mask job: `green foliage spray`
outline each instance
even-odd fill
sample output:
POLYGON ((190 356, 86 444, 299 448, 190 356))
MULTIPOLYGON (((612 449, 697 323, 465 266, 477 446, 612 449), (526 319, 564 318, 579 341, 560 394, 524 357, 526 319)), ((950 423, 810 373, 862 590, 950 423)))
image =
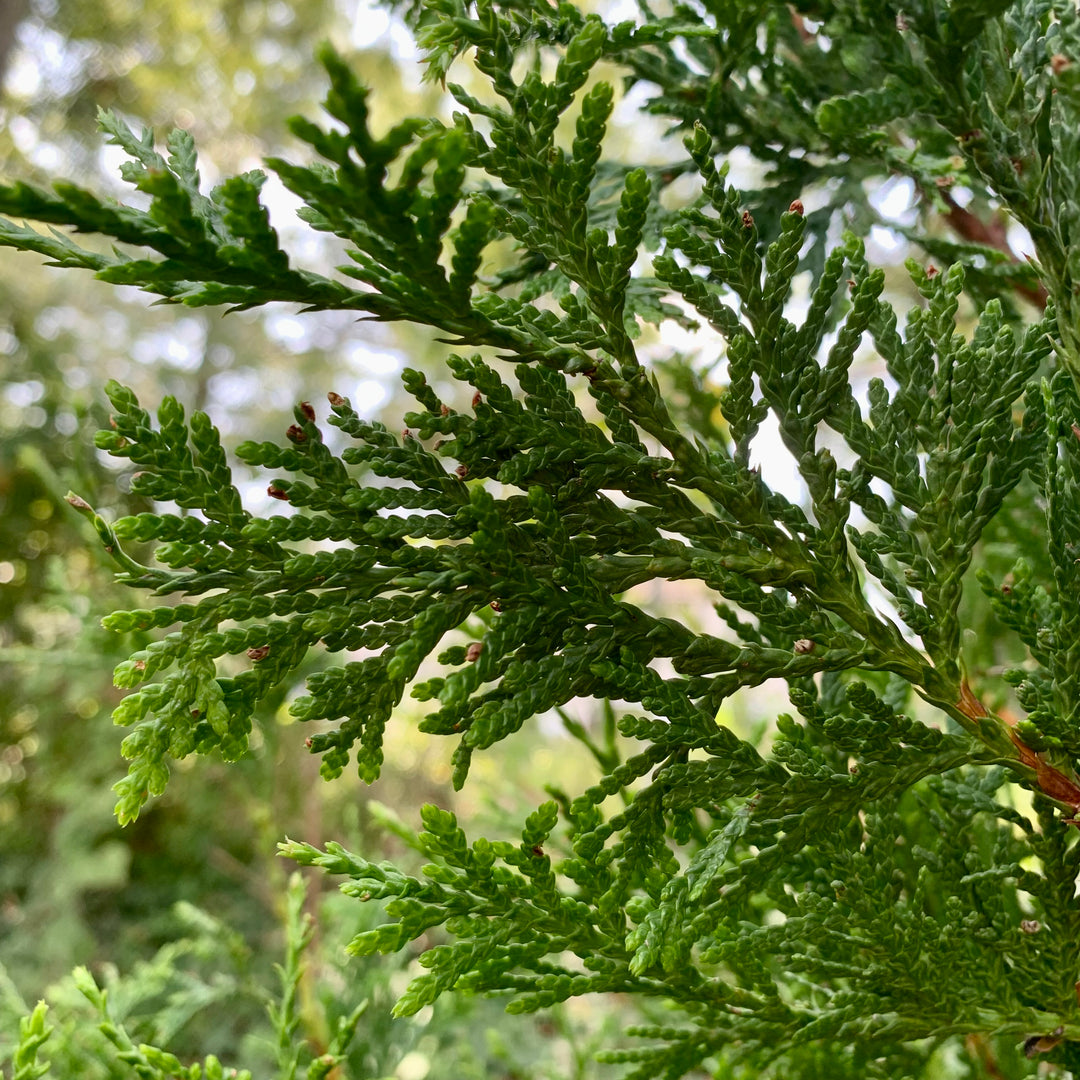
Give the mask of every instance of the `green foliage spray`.
MULTIPOLYGON (((454 784, 465 784, 473 757, 578 698, 606 702, 613 722, 604 739, 567 720, 603 775, 584 792, 558 789, 507 839, 470 838, 452 814, 429 805, 414 841, 430 862, 420 878, 330 844, 283 843, 284 855, 342 877, 346 895, 383 902, 390 920, 352 941, 355 955, 400 951, 437 926, 445 933, 395 1007, 412 1015, 447 991, 499 995, 516 1014, 594 993, 654 1000, 628 1046, 602 1055, 627 1077, 1019 1077, 1080 1071, 1080 908, 1077 904, 1080 712, 1080 26, 1074 0, 948 0, 650 4, 622 22, 539 0, 433 0, 410 11, 434 81, 471 59, 485 86, 446 85, 461 109, 451 120, 409 119, 379 137, 369 129, 368 93, 338 54, 325 50, 330 126, 292 119, 307 164, 269 160, 311 227, 341 239, 350 261, 329 277, 299 267, 281 247, 260 198, 261 172, 232 177, 204 194, 190 136, 172 132, 165 155, 109 113, 100 120, 147 208, 119 205, 68 183, 0 188, 7 216, 110 237, 116 249, 82 248, 69 233, 4 221, 0 241, 180 304, 245 309, 276 301, 430 326, 449 347, 445 369, 471 390, 472 406, 452 409, 417 370, 402 380, 416 403, 396 434, 330 392, 329 412, 301 402, 282 443, 243 443, 235 456, 266 475, 280 515, 247 510, 210 417, 166 398, 153 418, 122 385, 107 387, 115 418, 96 445, 136 466, 135 492, 179 508, 106 522, 76 496, 127 583, 151 600, 105 618, 111 630, 168 630, 116 669, 129 775, 117 787, 122 822, 166 788, 170 761, 195 754, 243 755, 255 707, 316 648, 351 657, 312 676, 291 709, 328 780, 352 766, 370 783, 380 775, 384 733, 407 693, 429 706, 420 730, 454 741, 454 784), (916 303, 898 314, 863 242, 880 218, 869 193, 885 178, 906 177, 918 205, 903 233, 926 256, 907 264, 916 303), (617 79, 670 127, 663 161, 625 162, 603 156, 617 79), (693 364, 645 362, 640 343, 666 323, 717 334, 724 388, 716 407, 693 364), (785 681, 793 712, 777 717, 770 746, 740 738, 725 719, 730 697, 771 680, 785 681), (635 585, 698 581, 719 619, 712 634, 633 598, 635 585), (755 437, 770 417, 800 472, 805 501, 773 491, 752 462, 755 437), (725 159, 746 150, 763 166, 761 187, 732 187, 725 159), (1025 228, 1033 256, 1014 257, 1000 214, 1025 228), (860 351, 881 367, 866 389, 850 373, 860 351), (127 541, 153 544, 153 563, 126 554, 127 541)), ((159 1049, 123 1047, 134 1076, 201 1076, 159 1049)), ((41 1010, 26 1021, 17 1077, 40 1076, 41 1010)))

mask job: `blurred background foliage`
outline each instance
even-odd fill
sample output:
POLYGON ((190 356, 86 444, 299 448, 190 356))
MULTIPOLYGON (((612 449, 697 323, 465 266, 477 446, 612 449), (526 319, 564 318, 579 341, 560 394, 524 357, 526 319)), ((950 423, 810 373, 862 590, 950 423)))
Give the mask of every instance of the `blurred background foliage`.
MULTIPOLYGON (((145 295, 46 267, 26 254, 0 261, 0 782, 0 1061, 6 1060, 26 1006, 46 996, 61 1032, 49 1045, 57 1075, 111 1077, 68 971, 89 964, 132 1033, 193 1057, 211 1053, 268 1075, 275 1059, 266 1008, 281 950, 286 871, 273 852, 284 835, 314 843, 330 839, 413 868, 394 815, 413 826, 421 803, 437 801, 497 836, 536 805, 551 778, 573 793, 592 781, 589 753, 567 753, 558 719, 477 762, 469 788, 453 794, 443 747, 397 724, 382 781, 372 793, 353 780, 324 785, 284 707, 296 688, 287 686, 261 719, 251 755, 237 766, 179 770, 167 794, 124 831, 113 822, 111 786, 124 772, 109 714, 118 699, 109 671, 138 644, 99 629, 100 614, 134 602, 116 589, 103 552, 62 499, 70 487, 111 518, 145 509, 129 492, 127 478, 93 449, 93 431, 108 423, 101 386, 116 377, 149 404, 173 393, 190 409, 207 408, 231 446, 244 439, 280 438, 301 398, 322 410, 327 390, 347 394, 362 411, 396 423, 393 389, 404 365, 430 369, 438 394, 451 402, 464 392, 434 372, 446 350, 421 328, 360 323, 338 312, 298 316, 283 308, 229 315, 151 305, 145 295)), ((371 99, 376 129, 406 115, 450 115, 439 88, 423 83, 408 33, 393 16, 351 0, 8 0, 0 5, 0 175, 4 180, 67 177, 97 191, 122 192, 116 152, 102 143, 94 123, 97 107, 115 108, 136 126, 189 129, 199 146, 204 183, 257 166, 265 155, 295 153, 283 121, 294 112, 313 116, 326 86, 311 55, 328 37, 377 91, 371 99)), ((306 901, 317 925, 305 977, 301 1033, 317 1051, 338 1019, 368 999, 345 1075, 355 1078, 579 1077, 596 1075, 591 1049, 612 1043, 624 1003, 588 1001, 500 1025, 500 1003, 447 997, 414 1019, 389 1022, 389 1007, 408 979, 409 957, 353 961, 342 948, 373 914, 316 877, 306 901)), ((265 191, 284 244, 316 270, 339 262, 327 239, 296 222, 292 197, 271 177, 265 191)), ((973 593, 967 625, 989 628, 969 645, 973 666, 1003 663, 985 602, 973 593)), ((689 411, 715 405, 715 383, 686 380, 686 368, 657 369, 689 411)), ((660 149, 660 122, 629 111, 620 138, 660 149)), ((911 201, 888 180, 878 191, 878 210, 904 224, 911 201)), ((645 355, 708 350, 708 344, 645 333, 645 355)), ((870 252, 895 268, 895 290, 910 290, 900 242, 870 252)), ((709 606, 675 588, 657 600, 681 615, 709 606)), ((765 732, 761 697, 733 721, 765 732)), ((249 506, 266 509, 265 488, 252 480, 249 506)), ((1017 542, 1007 514, 999 528, 1003 550, 1017 542)))

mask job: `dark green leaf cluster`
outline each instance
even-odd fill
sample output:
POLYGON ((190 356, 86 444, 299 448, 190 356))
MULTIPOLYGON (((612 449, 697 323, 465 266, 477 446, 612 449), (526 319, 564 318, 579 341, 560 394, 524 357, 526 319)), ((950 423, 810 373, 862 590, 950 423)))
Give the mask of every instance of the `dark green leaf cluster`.
POLYGON ((421 36, 436 78, 470 50, 486 93, 448 87, 463 110, 450 124, 410 119, 378 139, 369 130, 368 91, 327 51, 329 130, 298 118, 291 129, 321 160, 270 165, 305 205, 304 220, 344 241, 351 261, 334 279, 293 267, 279 247, 251 174, 202 195, 190 143, 174 135, 167 160, 109 116, 105 130, 134 158, 125 175, 152 200, 146 212, 107 204, 69 186, 0 188, 0 209, 150 249, 152 257, 104 256, 9 223, 0 240, 191 305, 291 302, 434 326, 459 352, 445 362, 472 405, 455 408, 416 370, 403 376, 416 405, 398 435, 331 392, 327 432, 304 401, 281 442, 243 443, 235 455, 266 476, 280 515, 246 511, 211 420, 166 398, 155 422, 124 387, 109 386, 115 419, 97 446, 136 465, 135 492, 177 506, 107 523, 76 497, 127 581, 160 599, 105 620, 116 631, 172 629, 116 669, 131 773, 120 786, 119 815, 127 821, 166 783, 170 758, 243 752, 257 702, 292 679, 312 648, 348 657, 313 674, 291 708, 330 779, 354 760, 364 781, 379 776, 386 729, 408 693, 428 706, 420 730, 454 740, 454 784, 464 783, 472 759, 546 713, 560 716, 601 767, 596 784, 577 794, 556 789, 514 840, 469 840, 451 813, 428 807, 416 845, 430 861, 423 880, 333 846, 285 845, 290 856, 346 876, 350 895, 387 900, 388 923, 354 941, 357 954, 399 950, 437 926, 446 930, 398 1007, 412 1014, 450 988, 506 995, 511 1011, 535 1010, 583 993, 633 993, 676 1003, 687 1024, 638 1027, 650 1046, 612 1054, 641 1079, 706 1068, 719 1075, 933 1076, 933 1055, 959 1046, 1020 1076, 1023 1045, 1071 1067, 1080 1035, 1073 907, 1080 758, 1080 430, 1071 259, 1071 75, 1076 14, 1049 3, 958 3, 725 6, 611 25, 570 5, 437 2, 425 12, 421 36), (858 229, 874 218, 863 181, 891 170, 909 177, 961 227, 973 227, 948 189, 962 181, 977 207, 994 198, 1027 225, 1039 252, 1038 280, 999 246, 925 240, 944 268, 908 261, 914 306, 897 311, 857 232, 832 242, 835 208, 850 199, 858 229), (965 664, 964 591, 987 528, 1023 483, 1046 505, 1045 580, 1021 561, 1004 587, 983 575, 998 619, 1029 649, 1029 663, 1006 678, 1027 718, 991 714, 975 691, 1007 692, 965 664), (659 87, 648 108, 677 122, 684 146, 662 167, 603 159, 615 91, 594 74, 604 64, 659 87), (727 380, 715 415, 697 394, 698 372, 650 369, 637 345, 645 322, 713 328, 727 380), (768 751, 724 722, 733 693, 783 679, 798 717, 778 716, 768 751), (756 463, 770 417, 807 490, 804 502, 772 491, 756 463), (710 633, 636 587, 695 581, 725 627, 710 633), (773 168, 765 191, 738 191, 717 156, 742 145, 773 168), (601 701, 610 721, 604 747, 562 708, 583 698, 601 701), (1042 301, 1053 301, 1024 328, 1010 292, 1042 301), (1007 778, 1037 792, 1031 816, 1012 807, 1007 778), (665 189, 680 176, 699 185, 679 206, 665 189), (865 389, 854 366, 862 355, 881 361, 865 389), (153 566, 124 551, 126 541, 153 545, 153 566), (498 240, 512 264, 481 274, 498 240), (692 393, 689 407, 664 391, 659 375, 692 393))
MULTIPOLYGON (((391 922, 354 940, 353 952, 393 951, 440 924, 453 934, 453 944, 434 946, 420 958, 424 969, 399 1002, 398 1011, 411 1014, 448 987, 508 995, 512 1012, 528 1011, 586 992, 630 993, 674 1000, 694 1024, 655 1023, 630 1029, 645 1045, 604 1055, 606 1061, 632 1063, 631 1077, 679 1076, 712 1060, 732 1068, 760 1066, 762 1075, 817 1075, 812 1062, 828 1058, 839 1076, 917 1076, 924 1062, 905 1043, 994 1031, 1001 1060, 1021 1070, 1021 1038, 1070 1014, 1075 993, 1060 974, 1073 968, 1071 880, 1067 869, 1045 877, 1020 866, 1035 845, 1043 857, 1066 857, 1066 827, 1045 813, 1046 836, 1038 837, 1025 817, 1003 808, 994 796, 1003 777, 995 771, 866 800, 866 816, 839 815, 825 829, 809 810, 773 818, 762 801, 713 812, 715 827, 690 863, 681 869, 664 840, 664 810, 683 796, 684 776, 671 767, 637 795, 628 810, 607 820, 588 798, 574 802, 562 860, 551 860, 556 805, 548 802, 528 819, 519 843, 468 839, 452 815, 427 806, 419 845, 431 862, 418 879, 330 844, 325 850, 290 841, 282 851, 301 862, 347 877, 346 894, 386 900, 391 922), (615 845, 604 846, 613 829, 623 830, 615 845)), ((836 750, 814 737, 802 741, 801 773, 816 756, 819 768, 836 750)), ((836 717, 853 734, 860 720, 836 717)))
POLYGON ((1046 419, 1043 429, 1044 449, 1042 467, 1052 581, 1034 582, 1029 563, 1021 557, 1006 581, 997 584, 988 573, 980 572, 978 577, 998 616, 1026 643, 1032 662, 1028 668, 1011 670, 1006 674, 1028 716, 1021 729, 1026 743, 1040 751, 1050 751, 1066 762, 1080 755, 1077 721, 1080 715, 1080 626, 1075 598, 1080 594, 1080 548, 1077 543, 1080 500, 1080 429, 1073 418, 1080 416, 1075 385, 1061 374, 1043 388, 1046 419))
MULTIPOLYGON (((116 630, 183 625, 117 669, 117 683, 134 687, 177 664, 178 670, 125 699, 116 720, 137 726, 124 748, 136 763, 123 795, 125 817, 164 782, 164 759, 217 748, 230 757, 241 751, 255 703, 299 664, 309 646, 377 654, 316 675, 292 710, 299 719, 340 721, 310 738, 328 776, 338 774, 355 746, 363 777, 378 776, 384 727, 422 663, 447 633, 475 618, 476 643, 439 657, 456 670, 416 686, 413 695, 439 703, 421 726, 434 733, 458 737, 456 781, 464 780, 471 754, 515 732, 530 718, 581 696, 640 702, 679 729, 679 740, 710 738, 717 707, 740 686, 862 666, 901 674, 940 703, 952 706, 960 697, 954 651, 935 650, 933 633, 954 619, 960 591, 924 586, 921 629, 932 661, 936 651, 948 661, 932 667, 865 602, 846 544, 847 490, 861 483, 813 447, 817 412, 832 412, 866 451, 859 466, 891 480, 899 455, 887 451, 888 403, 879 400, 873 427, 861 419, 849 388, 832 374, 851 360, 842 332, 824 369, 808 353, 797 385, 758 354, 756 368, 790 447, 797 452, 812 495, 816 522, 766 488, 749 467, 745 440, 731 457, 674 435, 672 456, 650 455, 628 409, 597 381, 589 387, 604 426, 586 418, 560 373, 522 363, 516 370, 520 398, 479 358, 450 358, 451 369, 477 391, 471 413, 458 413, 441 403, 419 373, 407 373, 406 383, 425 410, 408 415, 402 437, 359 418, 344 399, 332 394, 332 423, 358 443, 335 456, 324 442, 310 405, 299 406, 285 447, 247 443, 237 450, 247 464, 283 471, 268 489, 297 513, 253 520, 242 509, 209 420, 196 413, 188 442, 177 403, 163 403, 157 430, 127 392, 114 387, 115 427, 98 444, 141 465, 135 490, 191 506, 206 494, 205 520, 149 513, 115 523, 116 539, 158 540, 157 558, 170 570, 129 570, 127 580, 162 595, 211 593, 201 601, 109 616, 116 630), (736 623, 743 641, 727 642, 619 598, 633 585, 656 579, 696 578, 768 625, 765 631, 736 623), (248 669, 223 678, 214 659, 245 653, 248 669), (347 546, 307 553, 294 545, 329 540, 347 546), (679 677, 663 680, 651 665, 668 658, 679 677), (496 499, 484 481, 521 491, 496 499), (363 485, 356 472, 395 482, 363 485)), ((917 540, 924 531, 938 573, 962 574, 986 517, 1021 473, 1030 441, 1006 414, 1004 429, 986 404, 967 446, 958 439, 955 459, 980 482, 967 503, 937 492, 938 522, 911 450, 912 480, 895 479, 893 507, 872 494, 864 472, 863 501, 881 533, 850 532, 867 568, 912 597, 880 556, 930 566, 917 540), (980 484, 995 449, 1000 488, 980 484), (932 547, 942 533, 955 536, 963 526, 969 542, 932 547), (905 493, 916 521, 903 518, 905 493)), ((734 335, 755 374, 748 330, 734 335)), ((1009 406, 1022 381, 996 394, 1009 406)), ((947 434, 964 433, 962 414, 947 434)))

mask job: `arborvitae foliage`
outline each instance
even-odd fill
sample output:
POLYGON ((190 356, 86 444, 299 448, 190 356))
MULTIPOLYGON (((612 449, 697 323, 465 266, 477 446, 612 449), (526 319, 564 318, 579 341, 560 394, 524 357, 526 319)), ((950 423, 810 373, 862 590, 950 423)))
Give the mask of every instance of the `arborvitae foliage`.
MULTIPOLYGON (((384 900, 391 921, 352 943, 357 955, 400 950, 436 926, 446 931, 396 1008, 409 1015, 447 990, 496 993, 517 1013, 588 993, 635 994, 670 1002, 669 1019, 633 1029, 641 1044, 608 1055, 634 1077, 800 1077, 1021 1076, 1080 1067, 1080 922, 1075 901, 1080 740, 1080 22, 1073 0, 682 4, 615 24, 569 4, 435 1, 413 11, 432 79, 443 79, 469 55, 488 87, 447 86, 462 108, 451 123, 412 119, 379 136, 368 128, 368 90, 327 50, 329 126, 293 119, 302 162, 270 160, 312 227, 342 239, 351 261, 329 278, 295 265, 279 244, 251 172, 203 192, 190 139, 174 131, 164 155, 110 114, 101 120, 146 208, 107 202, 71 184, 0 188, 1 210, 63 231, 4 223, 0 240, 178 303, 246 308, 276 301, 430 325, 448 345, 447 370, 472 389, 471 407, 452 408, 416 370, 403 377, 416 405, 392 432, 330 392, 328 409, 301 402, 282 443, 241 444, 235 456, 266 475, 281 515, 248 512, 210 418, 166 398, 153 418, 122 385, 107 387, 115 418, 97 445, 136 467, 133 488, 164 508, 109 524, 73 495, 146 607, 107 616, 110 629, 169 630, 116 671, 130 772, 118 791, 122 821, 165 788, 171 758, 244 754, 254 706, 315 648, 340 654, 291 706, 328 779, 350 766, 376 780, 386 731, 406 694, 429 704, 421 729, 454 741, 455 784, 465 783, 473 756, 578 698, 608 703, 605 734, 567 720, 603 773, 588 791, 553 793, 510 838, 470 838, 450 813, 427 806, 416 842, 431 861, 421 879, 337 847, 284 843, 285 854, 339 876, 358 900, 384 900), (863 247, 877 214, 867 192, 896 175, 911 179, 919 210, 908 267, 918 302, 898 313, 863 247), (725 386, 717 411, 692 372, 644 363, 637 342, 668 321, 717 331, 725 386), (643 165, 604 157, 617 78, 672 132, 643 165), (780 679, 788 683, 793 714, 778 717, 768 753, 727 726, 725 702, 741 689, 780 679), (696 580, 728 629, 712 634, 626 595, 641 582, 696 580), (807 489, 805 504, 770 489, 753 463, 770 413, 807 489), (767 165, 759 190, 729 184, 725 155, 740 147, 767 165), (1028 229, 1034 258, 1013 257, 1002 213, 1028 229), (848 377, 857 352, 881 365, 865 392, 848 377), (120 243, 81 248, 70 228, 120 243), (132 542, 155 545, 144 563, 122 549, 132 542)), ((21 1067, 29 1077, 42 1019, 33 1018, 21 1067)))

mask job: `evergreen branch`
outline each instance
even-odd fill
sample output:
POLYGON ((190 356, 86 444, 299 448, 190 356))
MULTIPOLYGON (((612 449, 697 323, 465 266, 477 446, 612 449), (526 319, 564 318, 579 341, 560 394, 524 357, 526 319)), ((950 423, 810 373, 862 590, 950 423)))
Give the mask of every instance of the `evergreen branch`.
MULTIPOLYGON (((461 353, 445 363, 473 404, 453 410, 418 370, 403 374, 416 405, 399 436, 331 392, 328 441, 312 404, 300 402, 283 438, 236 448, 288 512, 258 517, 245 508, 214 424, 166 397, 154 419, 123 386, 108 385, 115 416, 96 446, 139 467, 133 490, 165 505, 110 525, 73 495, 127 583, 171 601, 107 616, 113 631, 168 630, 115 669, 130 774, 118 786, 121 821, 165 788, 173 758, 244 754, 257 703, 294 678, 312 651, 362 654, 317 669, 291 707, 329 779, 351 761, 373 783, 406 692, 430 706, 419 729, 454 739, 453 784, 465 783, 472 759, 552 712, 598 768, 592 785, 543 804, 510 839, 471 839, 452 813, 428 806, 410 843, 429 863, 419 878, 339 847, 285 843, 285 855, 344 877, 347 895, 384 901, 388 921, 351 942, 356 955, 398 951, 439 927, 396 1011, 411 1016, 449 990, 503 994, 511 1012, 532 1012, 589 992, 666 998, 689 1026, 640 1025, 648 1044, 608 1055, 644 1079, 704 1068, 721 1075, 913 1076, 968 1034, 1020 1069, 1024 1050, 1076 1065, 1076 847, 1066 837, 1080 815, 1080 623, 1077 615, 1080 464, 1076 266, 1080 18, 1071 4, 926 0, 905 11, 841 2, 826 13, 771 4, 679 11, 614 25, 564 4, 441 1, 427 6, 421 35, 432 78, 469 50, 491 93, 448 87, 464 111, 451 124, 415 118, 373 135, 367 89, 326 49, 328 126, 297 117, 289 125, 318 161, 268 163, 305 205, 304 220, 348 245, 339 281, 293 267, 260 200, 262 173, 230 178, 204 195, 191 139, 173 132, 166 157, 108 113, 101 126, 131 158, 122 175, 151 200, 146 211, 110 204, 71 185, 0 188, 0 211, 141 247, 141 256, 95 254, 64 235, 4 222, 0 242, 192 305, 292 302, 432 326, 461 353), (876 221, 865 182, 896 173, 939 196, 965 246, 906 227, 943 266, 907 261, 916 306, 897 311, 859 236, 876 221), (1019 561, 1006 581, 977 573, 992 609, 1028 658, 996 684, 976 671, 965 631, 981 630, 968 583, 1021 493, 1045 508, 1041 561, 1019 561), (663 166, 607 161, 603 153, 616 97, 599 64, 654 85, 648 108, 682 130, 686 154, 663 166), (958 183, 1007 208, 1032 236, 1048 304, 1027 328, 990 288, 1034 288, 1008 263, 1007 241, 947 193, 958 183), (723 337, 725 390, 705 393, 699 372, 646 362, 638 321, 700 321, 723 337), (730 697, 782 678, 797 715, 777 716, 768 749, 724 724, 730 697), (713 633, 630 590, 651 583, 695 582, 724 624, 713 633), (752 463, 770 418, 806 489, 805 506, 774 491, 752 463), (744 146, 774 170, 764 190, 736 190, 717 154, 744 146), (1005 777, 1036 791, 1033 817, 1010 805, 1005 777), (871 349, 885 366, 863 394, 853 369, 871 349), (566 707, 590 697, 603 703, 600 734, 566 707), (130 538, 152 545, 158 566, 144 567, 119 546, 130 538), (689 175, 701 194, 680 206, 664 190, 689 175), (850 205, 853 230, 834 242, 832 209, 850 205), (485 274, 496 241, 512 248, 511 264, 485 274)), ((295 889, 281 1006, 273 1013, 282 1075, 297 1075, 295 995, 304 936, 295 889)), ((133 1044, 85 973, 80 983, 122 1059, 146 1076, 197 1075, 165 1051, 133 1044)), ((357 1014, 307 1074, 330 1075, 357 1014)), ((26 1075, 45 1031, 43 1011, 24 1030, 26 1075)))

